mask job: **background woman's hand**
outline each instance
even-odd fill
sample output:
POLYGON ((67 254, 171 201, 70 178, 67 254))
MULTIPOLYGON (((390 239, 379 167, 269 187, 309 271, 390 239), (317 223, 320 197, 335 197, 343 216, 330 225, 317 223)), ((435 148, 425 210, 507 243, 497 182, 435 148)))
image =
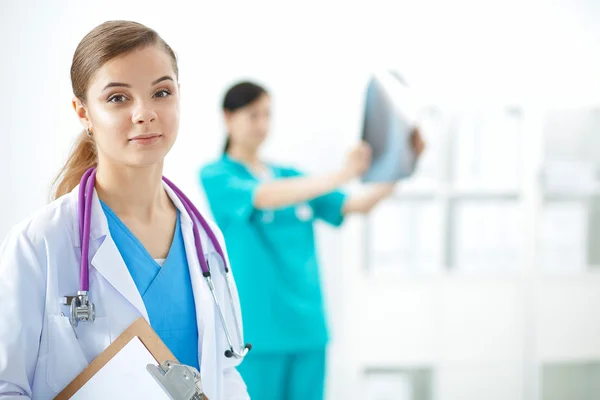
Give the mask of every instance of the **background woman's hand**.
POLYGON ((345 166, 343 168, 343 173, 349 181, 350 180, 359 177, 365 173, 371 164, 372 151, 369 145, 365 142, 361 142, 348 153, 345 166))
POLYGON ((412 132, 411 139, 410 138, 411 144, 411 146, 416 156, 417 160, 426 148, 426 144, 418 127, 415 127, 412 132))

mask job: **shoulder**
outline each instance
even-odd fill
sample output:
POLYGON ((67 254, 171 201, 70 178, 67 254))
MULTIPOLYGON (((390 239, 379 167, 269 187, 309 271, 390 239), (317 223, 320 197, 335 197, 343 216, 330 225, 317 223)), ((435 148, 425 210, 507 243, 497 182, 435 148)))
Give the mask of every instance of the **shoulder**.
POLYGON ((284 177, 290 177, 301 176, 305 174, 298 169, 289 165, 285 165, 274 163, 267 162, 267 165, 274 171, 277 176, 284 177))
POLYGON ((218 176, 225 174, 232 174, 236 173, 235 165, 229 162, 223 158, 222 158, 206 164, 200 170, 200 177, 203 179, 218 176))
POLYGON ((69 193, 39 209, 31 215, 14 226, 9 232, 4 242, 18 241, 24 239, 32 245, 34 249, 41 250, 46 247, 46 243, 51 240, 63 240, 70 237, 75 221, 73 217, 76 213, 77 192, 69 193))

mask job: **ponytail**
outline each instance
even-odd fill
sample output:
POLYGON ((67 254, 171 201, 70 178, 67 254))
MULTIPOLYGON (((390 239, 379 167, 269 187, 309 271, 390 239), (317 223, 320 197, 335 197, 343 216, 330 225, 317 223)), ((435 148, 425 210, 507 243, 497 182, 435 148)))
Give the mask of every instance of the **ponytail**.
POLYGON ((86 170, 97 165, 97 157, 96 146, 92 137, 84 131, 77 138, 67 161, 53 182, 53 186, 56 188, 54 194, 54 200, 72 191, 79 183, 86 170))

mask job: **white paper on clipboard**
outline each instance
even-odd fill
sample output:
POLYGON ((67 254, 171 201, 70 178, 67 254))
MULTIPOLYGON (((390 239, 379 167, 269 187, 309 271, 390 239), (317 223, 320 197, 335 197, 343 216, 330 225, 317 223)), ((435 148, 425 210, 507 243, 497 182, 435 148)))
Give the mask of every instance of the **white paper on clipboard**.
POLYGON ((157 364, 157 362, 138 337, 134 337, 131 341, 124 346, 110 361, 76 392, 72 399, 77 400, 99 400, 129 398, 136 398, 148 400, 170 400, 171 396, 167 395, 146 369, 147 364, 157 364))
POLYGON ((372 164, 362 178, 362 182, 391 182, 407 178, 413 174, 416 162, 416 157, 411 145, 411 135, 416 124, 418 107, 413 94, 401 76, 393 72, 384 71, 373 74, 366 91, 365 106, 362 139, 372 147, 372 164))

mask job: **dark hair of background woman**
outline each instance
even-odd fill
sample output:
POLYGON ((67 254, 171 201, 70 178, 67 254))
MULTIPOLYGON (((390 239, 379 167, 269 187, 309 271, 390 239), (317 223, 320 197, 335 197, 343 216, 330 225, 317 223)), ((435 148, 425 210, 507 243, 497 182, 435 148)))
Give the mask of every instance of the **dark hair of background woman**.
MULTIPOLYGON (((256 101, 262 95, 267 93, 266 89, 256 84, 249 82, 240 82, 231 87, 226 93, 222 105, 224 111, 233 112, 249 105, 256 101)), ((230 144, 230 137, 228 133, 223 152, 225 153, 229 150, 230 144)))

